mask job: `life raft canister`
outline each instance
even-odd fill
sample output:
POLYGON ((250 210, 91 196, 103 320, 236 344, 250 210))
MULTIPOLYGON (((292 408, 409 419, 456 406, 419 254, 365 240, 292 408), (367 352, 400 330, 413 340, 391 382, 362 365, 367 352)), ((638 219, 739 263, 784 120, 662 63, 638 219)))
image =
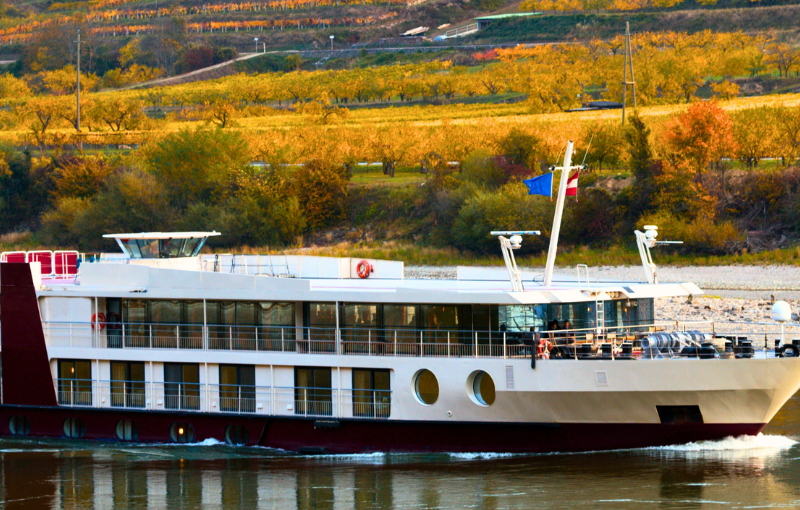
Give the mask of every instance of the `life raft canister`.
POLYGON ((374 267, 365 260, 361 260, 358 264, 356 269, 359 277, 363 279, 369 277, 370 273, 374 272, 374 267))
POLYGON ((97 313, 92 315, 91 320, 91 325, 92 329, 98 328, 100 330, 104 330, 106 323, 106 319, 105 314, 101 313, 97 313))

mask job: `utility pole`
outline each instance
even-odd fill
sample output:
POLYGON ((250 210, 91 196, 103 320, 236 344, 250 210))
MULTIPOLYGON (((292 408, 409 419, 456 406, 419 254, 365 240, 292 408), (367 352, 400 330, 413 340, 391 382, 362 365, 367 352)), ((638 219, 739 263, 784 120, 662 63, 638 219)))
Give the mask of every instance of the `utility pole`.
POLYGON ((76 126, 76 131, 80 134, 80 117, 81 113, 80 106, 80 42, 80 30, 79 28, 77 38, 77 58, 76 81, 76 105, 77 109, 76 126))
POLYGON ((626 21, 625 44, 625 59, 623 69, 623 76, 622 115, 622 125, 625 126, 626 100, 626 94, 627 88, 630 84, 633 98, 633 107, 636 108, 635 83, 632 62, 629 21, 626 21), (630 71, 630 81, 628 81, 627 74, 628 68, 630 71))

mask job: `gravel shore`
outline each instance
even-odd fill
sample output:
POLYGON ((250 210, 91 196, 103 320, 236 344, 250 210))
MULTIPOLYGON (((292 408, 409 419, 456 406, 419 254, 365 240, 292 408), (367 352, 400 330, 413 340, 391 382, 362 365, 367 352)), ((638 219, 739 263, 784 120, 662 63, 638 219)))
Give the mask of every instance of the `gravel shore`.
MULTIPOLYGON (((788 266, 688 266, 684 267, 659 267, 657 274, 660 282, 693 282, 707 293, 703 296, 688 300, 684 298, 661 298, 656 301, 656 321, 673 320, 713 320, 717 322, 767 322, 777 326, 770 318, 772 301, 782 299, 788 301, 794 313, 800 313, 800 267, 788 266)), ((617 280, 641 281, 645 278, 641 266, 605 266, 588 268, 590 277, 617 280)), ((455 279, 457 267, 410 266, 405 268, 405 277, 417 279, 455 279)), ((796 319, 790 326, 792 334, 800 336, 800 323, 796 319)), ((575 268, 556 268, 556 273, 575 274, 575 268)), ((521 269, 543 273, 543 267, 521 269)))

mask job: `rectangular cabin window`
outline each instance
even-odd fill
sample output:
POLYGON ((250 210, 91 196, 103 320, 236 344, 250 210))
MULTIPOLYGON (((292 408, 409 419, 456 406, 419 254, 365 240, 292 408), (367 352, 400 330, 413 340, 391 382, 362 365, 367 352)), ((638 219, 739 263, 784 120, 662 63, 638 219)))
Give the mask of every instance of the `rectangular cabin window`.
POLYGON ((150 342, 151 333, 148 323, 146 301, 137 299, 127 299, 122 301, 123 307, 123 320, 125 331, 125 347, 150 347, 150 342))
POLYGON ((92 402, 93 386, 91 365, 91 361, 87 360, 60 360, 57 362, 58 370, 58 401, 60 405, 91 406, 92 402))
POLYGON ((353 369, 353 415, 360 417, 373 417, 386 418, 390 416, 391 404, 390 370, 353 369))
POLYGON ((315 352, 333 352, 335 348, 336 306, 334 303, 304 303, 304 321, 306 325, 304 332, 305 345, 300 345, 301 348, 315 352))
POLYGON ((417 329, 417 322, 419 314, 419 307, 415 305, 387 304, 383 306, 383 314, 384 324, 387 329, 408 328, 413 329, 417 329))
POLYGON ((583 328, 587 327, 587 308, 585 303, 565 303, 561 304, 553 304, 547 305, 548 326, 546 330, 559 329, 565 329, 565 323, 569 322, 569 329, 583 328), (557 328, 554 322, 558 323, 557 328))
POLYGON ((106 312, 107 344, 108 348, 122 348, 122 323, 123 319, 122 308, 122 300, 118 298, 106 298, 106 312))
POLYGON ((219 365, 219 388, 220 410, 227 412, 255 412, 255 367, 252 365, 219 365))
POLYGON ((199 364, 164 363, 164 386, 165 408, 170 409, 200 409, 200 401, 199 364))
POLYGON ((330 368, 298 367, 295 371, 295 414, 327 416, 332 415, 332 381, 330 368))
POLYGON ((391 343, 395 342, 400 345, 402 350, 406 346, 412 346, 419 342, 418 329, 418 322, 420 318, 419 309, 419 305, 391 304, 385 304, 383 307, 383 326, 385 329, 385 341, 391 343))
POLYGON ((521 332, 542 331, 546 325, 547 313, 547 305, 506 305, 498 307, 498 318, 500 331, 517 332, 521 332))
MULTIPOLYGON (((423 338, 426 343, 433 343, 446 344, 448 341, 452 343, 460 341, 459 322, 459 307, 455 305, 420 305, 420 310, 422 318, 423 330, 423 338)), ((465 341, 470 342, 470 336, 468 332, 465 341)))
POLYGON ((143 362, 111 362, 111 405, 114 407, 124 407, 141 408, 145 407, 145 368, 143 362))

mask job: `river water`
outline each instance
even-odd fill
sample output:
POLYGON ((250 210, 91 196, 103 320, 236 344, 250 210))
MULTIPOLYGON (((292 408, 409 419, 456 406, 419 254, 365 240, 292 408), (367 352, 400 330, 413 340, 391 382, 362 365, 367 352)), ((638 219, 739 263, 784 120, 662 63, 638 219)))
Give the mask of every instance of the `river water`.
POLYGON ((466 508, 489 509, 520 508, 800 508, 800 396, 793 397, 761 436, 660 448, 577 454, 523 455, 400 455, 298 456, 261 448, 234 447, 210 443, 177 446, 25 439, 0 439, 0 504, 4 508, 50 508, 54 509, 127 508, 268 508, 291 509, 404 508, 413 509, 466 508))

